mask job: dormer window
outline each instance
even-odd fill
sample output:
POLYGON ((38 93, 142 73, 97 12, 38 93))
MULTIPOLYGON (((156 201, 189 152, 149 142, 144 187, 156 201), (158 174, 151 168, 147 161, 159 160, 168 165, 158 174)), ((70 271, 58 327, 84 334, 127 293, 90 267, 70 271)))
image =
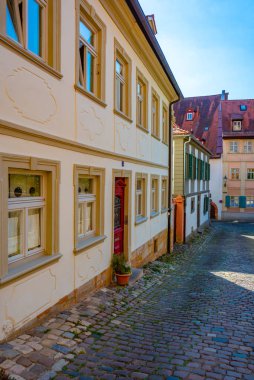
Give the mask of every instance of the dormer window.
POLYGON ((240 107, 240 111, 247 111, 247 105, 242 105, 241 103, 240 107))
POLYGON ((186 119, 186 120, 191 121, 193 120, 193 112, 187 112, 186 119))
POLYGON ((232 130, 235 131, 241 131, 242 129, 242 121, 240 120, 232 120, 232 130))

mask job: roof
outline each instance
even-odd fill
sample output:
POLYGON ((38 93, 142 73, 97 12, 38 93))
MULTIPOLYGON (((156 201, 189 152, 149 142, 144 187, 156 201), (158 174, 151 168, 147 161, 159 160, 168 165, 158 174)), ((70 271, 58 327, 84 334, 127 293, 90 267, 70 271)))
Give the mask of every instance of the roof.
POLYGON ((216 94, 216 95, 189 97, 182 99, 173 106, 176 122, 182 128, 194 134, 199 140, 203 141, 205 146, 211 151, 213 156, 216 156, 222 152, 222 140, 218 128, 219 110, 219 106, 221 99, 221 94, 216 94), (193 112, 193 120, 187 120, 186 115, 187 111, 193 112))
POLYGON ((250 136, 254 134, 254 99, 249 99, 247 100, 228 100, 222 102, 222 117, 223 133, 223 137, 230 137, 230 136, 234 137, 238 136, 242 138, 245 136, 250 136), (232 130, 232 120, 242 120, 242 127, 241 131, 237 132, 232 130), (247 110, 243 111, 239 110, 241 105, 247 106, 247 110))
POLYGON ((132 13, 144 35, 151 47, 165 72, 177 94, 180 98, 184 97, 173 74, 159 44, 149 23, 138 1, 139 0, 125 0, 132 13))
POLYGON ((204 143, 194 136, 194 135, 187 131, 181 128, 174 122, 173 123, 173 137, 178 136, 187 137, 191 137, 191 140, 200 146, 200 147, 211 155, 212 155, 212 153, 204 144, 204 143))

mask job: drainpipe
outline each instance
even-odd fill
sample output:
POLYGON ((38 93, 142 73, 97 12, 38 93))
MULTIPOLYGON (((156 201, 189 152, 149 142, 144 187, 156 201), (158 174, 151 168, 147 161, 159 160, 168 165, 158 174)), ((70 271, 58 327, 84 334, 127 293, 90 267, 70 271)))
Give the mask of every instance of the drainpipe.
POLYGON ((167 253, 170 253, 171 239, 170 229, 171 225, 171 221, 172 201, 172 169, 173 163, 172 159, 173 145, 173 140, 172 119, 172 108, 173 104, 174 104, 180 100, 180 96, 178 96, 177 100, 173 101, 169 104, 169 119, 170 125, 168 147, 168 224, 167 249, 167 253))

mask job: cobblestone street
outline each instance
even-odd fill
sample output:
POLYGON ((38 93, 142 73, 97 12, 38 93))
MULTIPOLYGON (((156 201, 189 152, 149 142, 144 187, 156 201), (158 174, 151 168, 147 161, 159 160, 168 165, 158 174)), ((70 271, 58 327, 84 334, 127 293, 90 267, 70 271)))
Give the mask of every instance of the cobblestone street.
POLYGON ((230 380, 239 379, 254 380, 254 223, 218 223, 211 228, 210 232, 198 237, 193 244, 172 257, 166 256, 146 267, 144 277, 131 287, 125 288, 111 287, 103 289, 84 301, 13 340, 0 346, 0 366, 13 375, 15 379, 53 379, 62 380, 71 378, 83 380, 94 379, 148 379, 152 380, 169 379, 181 379, 198 380, 207 379, 230 380))

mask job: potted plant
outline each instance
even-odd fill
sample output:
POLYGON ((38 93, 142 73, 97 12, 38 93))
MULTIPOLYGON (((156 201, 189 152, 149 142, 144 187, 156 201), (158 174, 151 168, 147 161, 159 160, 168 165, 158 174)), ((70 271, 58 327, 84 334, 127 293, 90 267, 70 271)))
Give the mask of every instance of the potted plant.
POLYGON ((119 285, 126 285, 129 283, 129 279, 131 275, 131 268, 129 264, 127 262, 124 256, 124 254, 114 254, 112 260, 112 265, 113 271, 116 277, 117 283, 119 285))

